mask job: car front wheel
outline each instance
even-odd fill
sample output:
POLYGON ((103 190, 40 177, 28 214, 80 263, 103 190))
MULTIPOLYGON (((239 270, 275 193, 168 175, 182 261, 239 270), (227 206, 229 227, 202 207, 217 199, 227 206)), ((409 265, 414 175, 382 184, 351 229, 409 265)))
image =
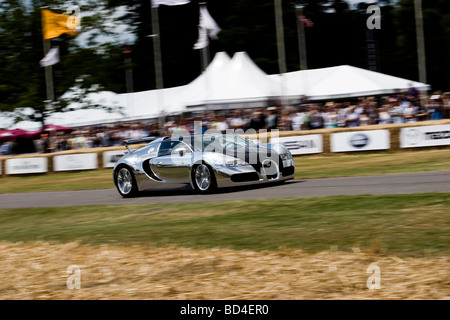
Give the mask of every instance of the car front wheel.
POLYGON ((118 190, 121 195, 126 198, 132 197, 136 195, 138 191, 136 181, 133 174, 129 168, 127 167, 121 167, 117 172, 115 176, 116 184, 118 190))

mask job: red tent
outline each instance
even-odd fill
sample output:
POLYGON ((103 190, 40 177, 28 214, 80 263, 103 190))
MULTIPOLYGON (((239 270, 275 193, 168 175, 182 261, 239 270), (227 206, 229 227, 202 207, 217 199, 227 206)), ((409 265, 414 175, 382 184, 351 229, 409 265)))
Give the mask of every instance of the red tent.
POLYGON ((25 137, 29 134, 29 132, 21 129, 13 129, 11 130, 5 130, 0 132, 0 140, 2 141, 10 139, 15 139, 25 137))
POLYGON ((28 132, 27 138, 35 139, 39 138, 41 134, 59 132, 69 133, 73 131, 73 128, 56 125, 51 124, 49 125, 45 125, 44 129, 40 129, 36 131, 30 132, 28 132))

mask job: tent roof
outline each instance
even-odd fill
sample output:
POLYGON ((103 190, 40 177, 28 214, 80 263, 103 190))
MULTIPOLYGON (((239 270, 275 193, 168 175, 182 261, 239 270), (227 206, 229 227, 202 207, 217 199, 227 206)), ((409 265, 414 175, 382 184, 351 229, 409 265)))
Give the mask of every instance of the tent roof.
POLYGON ((185 87, 186 91, 185 100, 185 106, 203 105, 209 103, 228 103, 244 101, 258 101, 265 100, 274 94, 274 83, 249 57, 246 52, 236 52, 231 60, 225 52, 219 52, 215 56, 211 63, 201 75, 185 87))
POLYGON ((310 99, 315 100, 334 99, 395 93, 400 90, 406 90, 412 87, 419 89, 430 89, 429 85, 381 73, 346 65, 308 70, 297 71, 284 74, 282 78, 285 84, 283 92, 285 97, 305 95, 310 99))

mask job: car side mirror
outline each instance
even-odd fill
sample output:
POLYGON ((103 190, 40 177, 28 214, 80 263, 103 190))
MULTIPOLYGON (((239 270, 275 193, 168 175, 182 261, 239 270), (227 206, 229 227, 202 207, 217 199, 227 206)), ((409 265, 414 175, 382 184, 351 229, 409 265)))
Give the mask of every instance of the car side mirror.
POLYGON ((185 156, 187 152, 188 151, 184 148, 177 148, 174 150, 174 154, 178 154, 181 157, 185 156))

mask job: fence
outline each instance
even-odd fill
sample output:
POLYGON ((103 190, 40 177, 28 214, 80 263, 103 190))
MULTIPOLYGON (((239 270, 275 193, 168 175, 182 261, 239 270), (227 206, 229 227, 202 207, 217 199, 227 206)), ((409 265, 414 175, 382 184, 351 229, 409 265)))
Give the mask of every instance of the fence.
MULTIPOLYGON (((329 155, 337 153, 358 152, 376 152, 380 151, 393 152, 434 147, 450 147, 450 120, 443 120, 418 122, 407 124, 399 124, 377 125, 349 128, 324 129, 304 131, 284 131, 278 132, 278 137, 268 135, 266 141, 273 143, 277 142, 286 146, 294 156, 298 156, 310 154, 325 154, 329 155)), ((115 162, 125 153, 125 147, 106 147, 64 151, 47 154, 33 154, 14 156, 0 157, 0 176, 49 173, 54 172, 90 170, 113 167, 115 162)), ((260 139, 264 138, 262 134, 258 136, 248 136, 252 139, 260 139)))

